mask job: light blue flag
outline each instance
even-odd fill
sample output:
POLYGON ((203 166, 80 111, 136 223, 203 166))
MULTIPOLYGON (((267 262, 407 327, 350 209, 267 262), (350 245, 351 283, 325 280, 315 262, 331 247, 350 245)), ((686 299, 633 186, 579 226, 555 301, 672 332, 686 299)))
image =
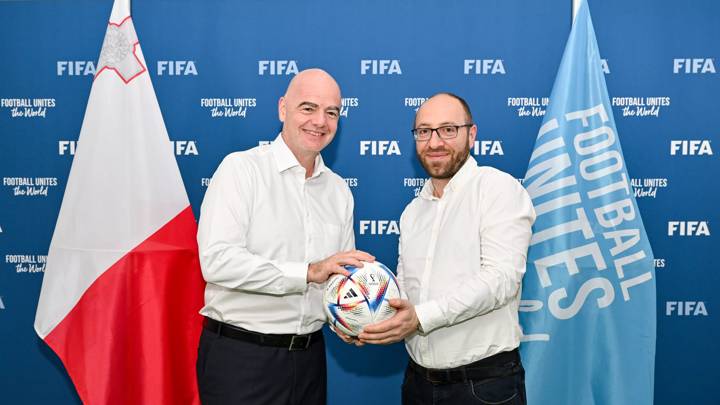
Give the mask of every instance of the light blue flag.
POLYGON ((531 157, 524 183, 533 201, 537 215, 528 256, 527 272, 524 279, 520 318, 524 336, 521 351, 527 374, 528 403, 542 405, 630 405, 653 404, 656 327, 656 295, 653 256, 634 196, 625 165, 607 91, 596 39, 587 4, 583 0, 573 24, 551 95, 550 102, 531 157))

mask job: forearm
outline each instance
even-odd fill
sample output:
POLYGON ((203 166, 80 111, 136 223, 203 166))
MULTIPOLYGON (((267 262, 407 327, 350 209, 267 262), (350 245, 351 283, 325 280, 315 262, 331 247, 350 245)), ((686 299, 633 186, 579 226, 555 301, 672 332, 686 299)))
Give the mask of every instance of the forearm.
POLYGON ((451 289, 452 293, 416 305, 416 312, 423 331, 427 332, 442 327, 452 326, 471 318, 489 313, 507 304, 518 293, 522 274, 515 275, 515 270, 494 268, 483 268, 473 277, 464 279, 451 289))
POLYGON ((307 284, 307 271, 308 263, 274 260, 251 253, 245 247, 232 246, 226 243, 217 243, 200 250, 200 259, 203 275, 206 281, 227 288, 268 294, 281 295, 305 291, 307 284))

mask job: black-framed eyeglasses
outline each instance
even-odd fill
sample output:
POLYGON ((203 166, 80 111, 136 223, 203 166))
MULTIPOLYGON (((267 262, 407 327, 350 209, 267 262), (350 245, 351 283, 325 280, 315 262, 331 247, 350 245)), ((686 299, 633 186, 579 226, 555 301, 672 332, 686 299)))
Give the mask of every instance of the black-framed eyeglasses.
POLYGON ((460 128, 467 127, 471 127, 475 124, 471 124, 455 125, 446 125, 435 128, 424 128, 426 127, 416 128, 412 129, 411 131, 416 141, 428 141, 432 136, 433 132, 437 132, 439 137, 444 140, 451 139, 457 137, 460 128))

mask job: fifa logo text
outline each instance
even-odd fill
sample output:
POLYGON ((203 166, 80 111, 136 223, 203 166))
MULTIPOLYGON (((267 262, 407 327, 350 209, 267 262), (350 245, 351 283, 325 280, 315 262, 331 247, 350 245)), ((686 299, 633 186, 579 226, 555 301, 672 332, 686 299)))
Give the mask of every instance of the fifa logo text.
POLYGON ((177 140, 179 141, 170 141, 173 146, 174 152, 176 156, 198 155, 198 151, 197 146, 195 141, 177 140))
POLYGON ((394 141, 380 140, 377 141, 373 140, 364 140, 360 142, 360 155, 402 155, 399 147, 398 141, 394 141))
POLYGON ((707 310, 703 301, 666 301, 666 316, 676 315, 679 316, 696 316, 700 315, 704 316, 708 316, 707 310))
POLYGON ((706 221, 668 221, 668 236, 710 236, 710 233, 708 225, 706 221))
POLYGON ((363 235, 367 234, 374 235, 388 235, 393 234, 398 235, 400 234, 398 222, 394 220, 359 220, 359 226, 360 234, 363 235))
POLYGON ((485 75, 506 74, 502 59, 478 59, 474 60, 470 59, 464 59, 464 74, 467 75, 473 74, 480 75, 485 75))
POLYGON ((299 73, 298 69, 297 60, 259 60, 258 63, 258 75, 293 75, 299 73))
POLYGON ((96 71, 95 65, 93 61, 57 61, 57 76, 62 76, 66 75, 71 76, 80 76, 95 75, 96 71))
POLYGON ((695 74, 716 73, 715 67, 712 59, 708 58, 676 59, 673 60, 673 73, 676 74, 682 73, 689 74, 695 74))
POLYGON ((500 141, 494 140, 483 140, 481 141, 475 141, 472 151, 473 155, 483 155, 481 156, 490 155, 505 155, 500 141))
POLYGON ((173 76, 177 76, 184 75, 182 76, 192 75, 197 76, 198 74, 194 61, 184 61, 181 60, 177 61, 157 61, 157 75, 159 76, 168 75, 173 76))
POLYGON ((58 142, 58 151, 59 155, 65 155, 66 153, 70 155, 74 155, 76 150, 77 141, 71 140, 61 140, 59 141, 58 142))
POLYGON ((684 156, 689 155, 714 155, 711 146, 710 141, 706 140, 670 140, 670 155, 677 155, 679 154, 684 156))
POLYGON ((399 60, 361 60, 360 66, 361 68, 361 75, 371 74, 374 75, 388 75, 397 74, 401 76, 402 72, 399 60))

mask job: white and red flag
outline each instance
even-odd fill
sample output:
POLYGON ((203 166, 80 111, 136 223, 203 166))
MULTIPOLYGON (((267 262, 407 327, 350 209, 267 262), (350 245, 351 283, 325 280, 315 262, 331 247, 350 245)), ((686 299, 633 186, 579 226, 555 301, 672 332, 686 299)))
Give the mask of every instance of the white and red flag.
POLYGON ((116 0, 107 29, 68 181, 51 244, 35 321, 35 331, 58 355, 68 372, 82 401, 88 404, 199 404, 195 374, 195 364, 201 320, 198 310, 202 307, 204 282, 199 267, 196 239, 196 223, 172 149, 130 15, 129 0, 116 0))

